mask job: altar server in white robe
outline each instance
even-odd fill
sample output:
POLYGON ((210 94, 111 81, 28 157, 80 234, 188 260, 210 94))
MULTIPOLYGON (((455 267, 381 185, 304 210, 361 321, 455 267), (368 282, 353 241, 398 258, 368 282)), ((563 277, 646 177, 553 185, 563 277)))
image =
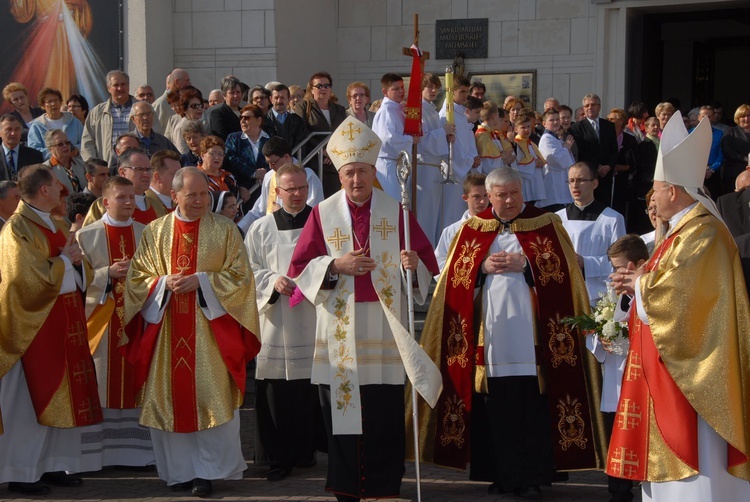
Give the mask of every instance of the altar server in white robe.
MULTIPOLYGON (((241 230, 246 233, 253 222, 281 207, 281 198, 277 195, 276 188, 277 182, 276 171, 281 166, 295 162, 291 154, 292 150, 288 142, 279 136, 271 137, 263 146, 262 152, 270 169, 264 176, 261 187, 261 194, 254 204, 252 209, 241 219, 238 225, 241 230)), ((304 167, 308 187, 306 203, 311 207, 316 205, 324 199, 323 187, 319 177, 312 169, 304 167)))
POLYGON ((90 346, 96 369, 99 395, 104 417, 103 423, 84 428, 81 437, 82 460, 85 471, 94 471, 110 465, 147 466, 155 463, 149 429, 139 424, 140 409, 135 405, 134 367, 118 352, 118 344, 123 333, 135 328, 134 323, 127 327, 123 324, 125 279, 130 262, 145 226, 131 219, 135 209, 135 194, 132 181, 116 175, 103 183, 102 200, 106 213, 98 220, 77 233, 79 246, 94 268, 94 278, 86 293, 86 315, 90 346))
POLYGON ((398 203, 381 190, 372 188, 376 175, 375 165, 380 140, 365 124, 352 117, 348 117, 331 136, 327 151, 339 173, 343 189, 314 208, 299 238, 288 273, 310 301, 317 305, 316 343, 311 381, 319 385, 323 415, 328 437, 329 459, 326 489, 335 493, 339 501, 354 501, 363 498, 398 497, 404 469, 404 384, 406 375, 428 403, 435 403, 440 390, 440 372, 403 326, 408 311, 404 287, 413 287, 416 302, 425 301, 431 277, 438 271, 432 247, 413 216, 409 215, 411 251, 405 251, 403 213, 398 203), (415 271, 414 283, 406 285, 404 269, 415 271))
POLYGON ((545 198, 537 203, 538 206, 549 211, 557 211, 573 201, 567 183, 568 169, 576 162, 571 152, 571 148, 574 143, 571 135, 566 142, 562 142, 557 136, 561 127, 558 111, 552 108, 544 112, 543 117, 544 132, 539 142, 539 149, 546 162, 544 170, 545 198))
POLYGON ((568 179, 569 189, 574 201, 556 213, 562 219, 563 225, 572 240, 577 256, 578 264, 584 275, 590 302, 595 304, 600 292, 606 292, 606 282, 612 269, 607 253, 608 247, 625 234, 625 228, 623 216, 594 199, 594 190, 598 185, 597 175, 590 165, 584 162, 578 162, 568 169, 568 179))
POLYGON ((399 199, 401 190, 396 175, 396 162, 401 151, 411 152, 413 143, 421 138, 404 134, 405 117, 403 100, 405 96, 405 90, 402 76, 394 73, 385 73, 381 79, 381 85, 383 97, 381 105, 374 117, 372 130, 380 139, 380 148, 375 165, 377 170, 377 177, 383 191, 395 199, 399 199))
POLYGON ((441 118, 434 104, 441 85, 440 79, 433 73, 425 73, 422 79, 422 134, 418 146, 419 160, 417 182, 416 212, 418 221, 431 243, 436 244, 443 229, 440 215, 442 203, 443 179, 441 168, 441 162, 448 160, 448 139, 454 139, 455 126, 446 124, 445 120, 441 118))
POLYGON ((260 316, 261 350, 256 359, 256 403, 258 436, 270 460, 270 470, 266 478, 275 482, 286 477, 294 467, 305 467, 315 463, 314 448, 314 414, 318 405, 317 388, 310 381, 315 338, 316 315, 315 306, 303 297, 293 280, 286 276, 295 246, 304 225, 313 209, 306 204, 308 186, 305 169, 289 163, 278 167, 275 192, 282 202, 280 209, 264 216, 253 224, 245 239, 249 259, 256 281, 256 297, 260 316))
MULTIPOLYGON (((457 221, 464 212, 463 204, 461 200, 462 186, 463 181, 471 169, 480 166, 481 160, 478 154, 472 125, 467 118, 465 105, 468 98, 470 83, 466 78, 457 76, 454 80, 454 91, 453 96, 455 127, 455 140, 453 144, 453 162, 452 169, 454 179, 459 183, 454 185, 445 185, 443 192, 443 221, 447 223, 457 221)), ((446 119, 446 102, 440 112, 440 117, 446 119)))

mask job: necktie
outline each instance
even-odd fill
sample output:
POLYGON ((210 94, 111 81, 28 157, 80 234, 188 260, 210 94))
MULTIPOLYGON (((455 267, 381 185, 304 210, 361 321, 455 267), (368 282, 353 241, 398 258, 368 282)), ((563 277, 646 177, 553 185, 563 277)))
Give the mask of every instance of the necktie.
POLYGON ((599 127, 598 120, 594 119, 593 121, 592 119, 592 126, 594 130, 597 137, 598 139, 599 135, 599 127))
POLYGON ((14 154, 15 154, 14 150, 9 150, 8 154, 7 155, 7 162, 9 169, 9 170, 11 177, 14 177, 16 173, 16 166, 14 158, 14 154))

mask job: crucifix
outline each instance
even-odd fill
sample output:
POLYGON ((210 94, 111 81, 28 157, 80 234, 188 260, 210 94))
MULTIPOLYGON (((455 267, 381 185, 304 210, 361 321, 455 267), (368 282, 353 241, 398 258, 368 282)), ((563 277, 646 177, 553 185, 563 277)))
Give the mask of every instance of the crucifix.
MULTIPOLYGON (((411 156, 412 167, 411 171, 412 175, 411 186, 411 199, 412 211, 415 216, 417 215, 416 199, 417 191, 417 142, 413 142, 411 156)), ((418 14, 414 13, 414 47, 419 47, 419 37, 418 14)), ((423 52, 419 57, 422 75, 424 72, 424 63, 430 56, 429 52, 423 52)), ((402 47, 402 55, 413 58, 412 48, 408 47, 402 47)), ((421 82, 412 82, 410 79, 410 87, 413 85, 421 86, 421 82)))

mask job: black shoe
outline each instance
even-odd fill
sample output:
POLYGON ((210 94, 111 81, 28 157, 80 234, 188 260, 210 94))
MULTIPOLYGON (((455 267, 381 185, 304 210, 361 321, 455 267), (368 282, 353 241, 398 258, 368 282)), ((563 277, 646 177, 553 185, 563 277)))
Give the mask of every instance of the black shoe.
POLYGON ((502 486, 498 483, 494 482, 488 486, 488 494, 502 494, 514 492, 515 489, 502 486))
POLYGON ((83 479, 78 476, 69 475, 62 471, 44 473, 41 477, 41 481, 48 484, 65 487, 76 487, 83 484, 83 479))
POLYGON ((291 473, 291 469, 286 468, 282 467, 278 467, 270 470, 266 477, 270 481, 280 481, 284 479, 291 473))
POLYGON ((23 482, 8 482, 8 491, 15 492, 27 495, 44 495, 50 493, 50 487, 44 484, 39 481, 33 483, 23 482))
POLYGON ((315 466, 316 466, 317 462, 315 455, 314 454, 311 458, 305 461, 296 464, 295 467, 298 468, 311 468, 315 466))
POLYGON ((191 490, 193 486, 193 480, 173 485, 171 485, 171 489, 174 491, 182 491, 191 490))
POLYGON ((542 494, 540 489, 538 485, 527 485, 517 490, 513 493, 518 497, 527 499, 538 500, 542 499, 542 494))
POLYGON ((208 497, 212 492, 212 481, 200 478, 195 478, 193 481, 192 491, 192 495, 202 498, 208 497))

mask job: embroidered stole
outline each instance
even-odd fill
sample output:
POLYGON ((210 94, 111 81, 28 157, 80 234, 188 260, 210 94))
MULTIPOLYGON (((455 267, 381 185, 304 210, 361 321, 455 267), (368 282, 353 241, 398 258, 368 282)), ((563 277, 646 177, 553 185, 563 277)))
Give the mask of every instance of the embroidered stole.
POLYGON ((271 214, 274 210, 274 204, 276 203, 277 199, 276 189, 277 185, 277 176, 275 171, 274 171, 269 184, 268 197, 267 201, 266 214, 271 214))
MULTIPOLYGON (((174 417, 174 432, 192 432, 198 430, 197 415, 195 369, 197 290, 187 293, 173 294, 170 300, 170 312, 172 324, 171 343, 171 380, 174 417)), ((200 219, 188 223, 174 217, 174 226, 172 246, 171 273, 189 275, 196 273, 200 219)))
MULTIPOLYGON (((75 427, 94 424, 102 421, 102 413, 99 401, 95 368, 88 348, 84 302, 80 290, 58 296, 46 320, 21 359, 31 398, 39 424, 54 427, 75 427)), ((58 229, 55 233, 43 226, 37 224, 48 242, 50 259, 59 255, 66 242, 66 236, 58 229)))
MULTIPOLYGON (((134 367, 125 361, 118 348, 121 342, 125 337, 126 328, 123 322, 124 306, 125 278, 113 279, 111 281, 114 306, 109 325, 107 352, 107 401, 105 405, 108 408, 135 408, 134 367)), ((104 224, 107 237, 107 244, 110 264, 131 259, 135 252, 136 243, 132 225, 125 227, 118 227, 104 224)))
MULTIPOLYGON (((428 403, 434 405, 440 392, 440 374, 437 368, 400 322, 401 308, 401 288, 399 228, 400 206, 379 190, 373 190, 371 203, 370 226, 370 252, 365 254, 375 258, 377 268, 370 273, 371 280, 393 335, 407 374, 411 382, 428 403)), ((340 274, 335 288, 324 303, 326 311, 335 316, 328 325, 327 337, 330 366, 333 430, 334 434, 362 434, 361 406, 356 355, 354 277, 340 274)), ((321 222, 328 252, 332 257, 339 257, 354 250, 354 239, 350 211, 344 191, 321 203, 321 222)))

